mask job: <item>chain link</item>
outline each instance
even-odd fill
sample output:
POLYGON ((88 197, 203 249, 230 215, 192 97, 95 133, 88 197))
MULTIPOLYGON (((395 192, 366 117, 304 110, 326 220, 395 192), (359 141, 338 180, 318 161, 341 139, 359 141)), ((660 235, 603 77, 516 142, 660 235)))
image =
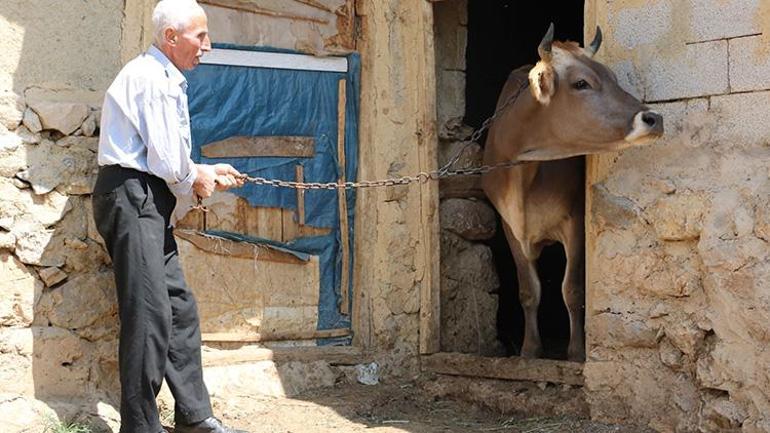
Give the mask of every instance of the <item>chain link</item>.
POLYGON ((493 121, 512 104, 517 100, 521 93, 529 84, 528 80, 525 80, 520 86, 514 94, 509 97, 504 104, 497 108, 493 115, 486 119, 479 128, 472 133, 469 139, 464 142, 462 147, 444 166, 439 169, 439 172, 444 173, 448 172, 451 167, 457 163, 467 148, 473 144, 478 142, 483 134, 490 128, 493 121))
POLYGON ((422 172, 412 176, 407 176, 370 181, 346 182, 329 182, 325 183, 288 181, 261 177, 252 177, 244 175, 240 178, 247 182, 259 185, 302 190, 319 190, 360 189, 409 185, 414 183, 423 184, 428 182, 452 177, 463 176, 482 175, 495 170, 509 168, 522 164, 524 161, 506 161, 491 165, 483 165, 478 167, 451 169, 459 160, 468 147, 479 140, 485 131, 489 129, 493 121, 506 109, 517 100, 522 91, 527 87, 529 81, 525 81, 507 101, 496 110, 494 114, 484 121, 480 127, 471 134, 470 138, 463 142, 463 146, 447 163, 437 170, 422 172))

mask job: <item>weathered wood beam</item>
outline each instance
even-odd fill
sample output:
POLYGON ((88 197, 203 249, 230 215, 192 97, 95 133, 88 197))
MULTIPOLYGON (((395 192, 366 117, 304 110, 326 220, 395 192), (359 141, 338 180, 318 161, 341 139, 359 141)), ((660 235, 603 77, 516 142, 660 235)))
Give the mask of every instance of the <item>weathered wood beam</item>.
POLYGON ((334 13, 334 11, 330 8, 322 3, 316 0, 293 0, 296 2, 307 5, 326 12, 330 13, 334 13))
POLYGON ((263 333, 206 333, 202 334, 202 341, 207 342, 228 342, 253 343, 271 341, 288 341, 309 340, 325 338, 330 338, 343 337, 352 335, 351 329, 333 329, 331 330, 321 330, 301 332, 287 332, 263 333))
MULTIPOLYGON (((341 267, 340 290, 341 297, 340 310, 341 314, 348 315, 350 311, 349 292, 350 257, 349 236, 349 227, 347 197, 347 191, 342 188, 338 189, 338 206, 340 222, 340 228, 341 256, 342 263, 341 267)), ((346 182, 346 158, 345 149, 346 111, 347 101, 346 88, 347 80, 341 79, 338 85, 338 140, 337 144, 338 152, 338 165, 340 174, 338 182, 342 183, 346 182)))
MULTIPOLYGON (((297 209, 297 220, 300 227, 305 225, 305 189, 296 189, 297 209)), ((299 183, 304 183, 304 167, 301 165, 297 165, 295 168, 295 181, 299 183)))
POLYGON ((584 382, 583 371, 583 364, 574 362, 543 359, 527 359, 518 357, 502 358, 493 358, 467 354, 453 353, 438 353, 421 357, 422 371, 457 376, 524 381, 547 382, 582 386, 584 382))
POLYGON ((312 158, 315 154, 315 138, 298 136, 236 136, 219 141, 207 144, 201 147, 202 156, 209 158, 263 157, 295 157, 312 158))
POLYGON ((242 363, 268 361, 279 362, 303 362, 326 361, 333 365, 354 365, 373 361, 373 356, 355 347, 346 346, 344 347, 305 347, 268 349, 264 348, 243 348, 235 351, 227 350, 203 350, 203 362, 205 366, 224 366, 242 363))
POLYGON ((255 2, 248 0, 199 0, 199 3, 207 4, 212 6, 241 11, 278 18, 307 21, 322 24, 329 24, 329 20, 271 10, 258 6, 255 2))
POLYGON ((255 260, 304 265, 311 263, 302 260, 292 254, 274 249, 267 246, 244 242, 238 242, 211 236, 201 234, 197 232, 188 230, 175 230, 174 234, 179 238, 183 239, 191 243, 201 250, 211 253, 230 257, 243 258, 255 260))

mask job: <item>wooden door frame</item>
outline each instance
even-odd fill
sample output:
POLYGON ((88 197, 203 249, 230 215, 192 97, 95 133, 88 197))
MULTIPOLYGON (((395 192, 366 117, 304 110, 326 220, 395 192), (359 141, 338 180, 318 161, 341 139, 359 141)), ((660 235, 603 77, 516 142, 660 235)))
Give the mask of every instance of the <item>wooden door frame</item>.
MULTIPOLYGON (((440 351, 440 249, 436 241, 434 261, 439 265, 434 268, 435 289, 421 298, 420 343, 421 363, 422 371, 437 374, 478 378, 559 383, 578 386, 583 386, 583 373, 584 363, 543 359, 526 359, 518 357, 496 358, 456 353, 444 353, 440 351)), ((612 160, 611 156, 587 156, 586 179, 586 210, 585 219, 586 241, 585 303, 587 312, 591 303, 589 274, 593 264, 592 258, 594 234, 590 231, 591 223, 590 205, 592 199, 591 186, 606 175, 612 160)), ((596 0, 585 0, 584 13, 584 41, 592 36, 597 23, 596 0)), ((435 226, 430 226, 430 230, 436 230, 436 240, 440 229, 438 218, 432 220, 435 226)), ((432 87, 434 105, 436 100, 435 73, 432 87)), ((431 46, 435 43, 431 20, 431 31, 426 33, 432 39, 431 46)), ((435 57, 431 49, 430 62, 435 71, 435 57)), ((589 336, 586 331, 586 348, 588 348, 589 336)), ((448 0, 426 0, 431 4, 435 2, 448 0)), ((584 327, 587 331, 588 317, 586 317, 584 327)), ((438 206, 438 191, 436 191, 436 206, 438 206)), ((433 154, 437 156, 437 146, 433 154)))

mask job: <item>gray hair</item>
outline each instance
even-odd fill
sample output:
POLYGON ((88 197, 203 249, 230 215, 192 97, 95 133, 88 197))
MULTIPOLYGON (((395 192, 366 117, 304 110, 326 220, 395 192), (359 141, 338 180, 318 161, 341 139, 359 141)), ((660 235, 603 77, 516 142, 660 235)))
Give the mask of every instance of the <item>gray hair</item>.
POLYGON ((203 8, 198 4, 196 0, 161 0, 156 6, 152 15, 154 39, 157 45, 162 45, 164 37, 164 31, 168 28, 172 28, 179 31, 183 30, 190 22, 192 18, 204 12, 203 8))

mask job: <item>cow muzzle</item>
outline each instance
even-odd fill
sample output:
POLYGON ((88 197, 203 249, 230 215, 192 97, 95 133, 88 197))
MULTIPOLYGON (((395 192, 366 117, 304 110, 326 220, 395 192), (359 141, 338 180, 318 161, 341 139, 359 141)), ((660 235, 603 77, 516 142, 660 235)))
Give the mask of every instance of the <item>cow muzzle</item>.
POLYGON ((641 143, 661 137, 664 132, 664 123, 663 118, 659 113, 652 111, 640 111, 635 115, 630 133, 623 139, 627 142, 637 144, 641 143))

